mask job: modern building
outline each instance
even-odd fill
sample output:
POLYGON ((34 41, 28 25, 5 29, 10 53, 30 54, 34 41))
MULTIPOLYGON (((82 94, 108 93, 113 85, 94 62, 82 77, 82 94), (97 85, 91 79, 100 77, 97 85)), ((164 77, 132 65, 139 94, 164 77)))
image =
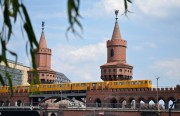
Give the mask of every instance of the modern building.
POLYGON ((55 75, 56 79, 55 77, 55 83, 58 84, 63 83, 67 83, 72 82, 62 73, 58 72, 57 71, 55 75))
POLYGON ((121 36, 119 27, 117 19, 118 19, 117 17, 118 11, 116 11, 116 18, 114 29, 111 40, 107 40, 107 63, 101 66, 100 65, 101 71, 101 79, 105 81, 109 81, 124 80, 131 80, 132 78, 133 70, 133 66, 130 65, 126 63, 126 53, 127 41, 123 39, 122 38, 121 36))
POLYGON ((9 60, 8 61, 8 65, 9 67, 6 66, 5 63, 1 62, 0 65, 0 73, 4 80, 5 80, 5 84, 8 85, 10 84, 8 84, 8 80, 9 79, 5 78, 6 74, 6 72, 10 75, 12 80, 13 86, 18 85, 29 85, 27 81, 27 71, 31 68, 26 66, 25 66, 22 64, 18 62, 16 63, 15 61, 9 60))
MULTIPOLYGON (((42 23, 42 31, 39 43, 39 49, 35 49, 35 62, 37 67, 37 71, 40 82, 40 83, 45 84, 57 83, 62 82, 70 82, 70 80, 63 74, 55 71, 51 69, 51 57, 52 53, 51 48, 50 50, 47 46, 45 37, 44 32, 44 23, 42 23)), ((31 81, 35 81, 33 82, 36 83, 36 76, 34 72, 36 70, 32 69, 28 71, 28 82, 31 83, 31 81)))

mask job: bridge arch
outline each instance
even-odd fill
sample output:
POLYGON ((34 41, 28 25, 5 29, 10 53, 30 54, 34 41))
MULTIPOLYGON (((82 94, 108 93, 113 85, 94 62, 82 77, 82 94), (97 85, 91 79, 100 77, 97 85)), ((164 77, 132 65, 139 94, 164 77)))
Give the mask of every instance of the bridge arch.
POLYGON ((4 105, 4 101, 0 101, 0 106, 3 106, 4 105))
POLYGON ((9 106, 10 105, 10 101, 8 99, 5 103, 5 106, 9 106))
POLYGON ((51 115, 49 116, 56 116, 56 114, 55 113, 51 113, 51 115))
POLYGON ((117 108, 117 102, 116 98, 112 98, 110 101, 111 107, 113 108, 117 108))
POLYGON ((129 108, 131 108, 135 109, 136 108, 136 104, 137 100, 135 98, 131 97, 132 98, 129 98, 128 102, 129 108))
MULTIPOLYGON (((169 97, 167 103, 168 101, 168 106, 167 106, 169 109, 175 100, 175 98, 173 97, 169 97)), ((172 109, 176 108, 174 107, 173 105, 172 109)))
POLYGON ((57 99, 53 102, 57 102, 65 99, 70 101, 73 102, 75 102, 73 100, 68 98, 56 96, 50 96, 52 97, 48 97, 43 99, 38 103, 42 103, 50 99, 57 99))
POLYGON ((17 106, 21 106, 22 105, 22 101, 21 100, 17 100, 17 106))
POLYGON ((119 107, 121 108, 125 108, 127 104, 127 99, 123 97, 123 99, 122 97, 119 101, 120 105, 119 107))
POLYGON ((96 98, 94 102, 96 105, 96 107, 101 107, 101 101, 98 97, 97 100, 96 98))
POLYGON ((154 99, 156 98, 150 97, 148 99, 148 103, 151 104, 154 104, 158 102, 154 99), (150 102, 151 102, 152 103, 150 103, 150 102))

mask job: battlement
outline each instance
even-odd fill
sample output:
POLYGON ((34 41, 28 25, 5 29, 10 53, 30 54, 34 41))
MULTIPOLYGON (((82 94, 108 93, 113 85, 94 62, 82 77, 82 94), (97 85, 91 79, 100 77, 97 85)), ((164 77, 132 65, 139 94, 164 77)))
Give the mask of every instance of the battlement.
POLYGON ((127 41, 125 40, 119 39, 116 39, 112 40, 108 40, 107 43, 107 47, 114 46, 122 46, 126 47, 127 41))
POLYGON ((43 53, 51 55, 51 49, 45 48, 41 48, 36 52, 38 53, 42 53, 43 55, 43 53))
MULTIPOLYGON (((148 93, 153 92, 151 93, 156 92, 157 92, 157 89, 155 88, 132 88, 134 89, 129 88, 115 89, 103 88, 99 88, 95 89, 95 87, 93 90, 89 90, 87 91, 92 91, 94 93, 95 92, 99 93, 100 92, 114 92, 112 93, 121 92, 127 92, 125 93, 129 92, 131 93, 134 92, 150 92, 148 93)), ((179 89, 180 91, 180 85, 175 86, 177 87, 163 88, 158 88, 158 92, 161 93, 169 93, 176 92, 180 92, 179 89)))

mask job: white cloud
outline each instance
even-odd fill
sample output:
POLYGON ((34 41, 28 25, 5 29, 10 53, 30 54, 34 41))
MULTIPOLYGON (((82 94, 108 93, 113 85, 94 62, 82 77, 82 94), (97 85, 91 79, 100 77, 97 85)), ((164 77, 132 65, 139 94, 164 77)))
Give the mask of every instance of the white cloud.
POLYGON ((154 16, 159 17, 166 17, 170 15, 175 13, 175 11, 178 12, 174 9, 179 8, 180 8, 180 1, 178 0, 138 0, 134 1, 134 6, 137 7, 140 11, 146 15, 154 16))
MULTIPOLYGON (((98 2, 97 2, 90 8, 85 11, 82 11, 83 16, 99 16, 97 17, 101 16, 113 14, 114 10, 119 10, 119 14, 123 14, 124 12, 124 0, 102 0, 98 2)), ((131 6, 128 2, 128 9, 131 9, 131 6)))
POLYGON ((156 75, 161 77, 161 81, 169 85, 173 83, 174 84, 180 84, 180 64, 179 66, 180 62, 180 58, 172 58, 174 59, 163 60, 159 60, 153 63, 151 67, 151 69, 154 69, 152 70, 156 75))
POLYGON ((106 62, 106 42, 104 41, 96 44, 92 44, 84 46, 79 46, 61 45, 63 44, 54 47, 52 50, 53 50, 52 65, 52 69, 57 70, 55 71, 61 72, 68 76, 68 78, 74 82, 85 81, 100 81, 100 65, 105 64, 106 62))
POLYGON ((157 48, 157 45, 155 43, 149 42, 144 42, 137 45, 133 46, 132 45, 132 50, 136 51, 140 51, 145 49, 148 48, 146 49, 153 48, 157 48))

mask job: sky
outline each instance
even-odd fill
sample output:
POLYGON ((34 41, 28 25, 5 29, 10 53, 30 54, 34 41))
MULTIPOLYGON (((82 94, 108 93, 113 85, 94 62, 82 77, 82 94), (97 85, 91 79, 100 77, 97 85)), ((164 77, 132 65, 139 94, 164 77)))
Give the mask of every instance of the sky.
MULTIPOLYGON (((71 33, 68 34, 69 38, 67 39, 65 35, 67 27, 69 26, 67 18, 67 0, 53 0, 53 2, 49 0, 40 0, 32 2, 33 1, 24 0, 23 3, 25 4, 31 19, 32 24, 38 41, 39 41, 41 33, 41 22, 45 20, 45 28, 44 32, 48 48, 52 49, 52 63, 51 68, 56 71, 64 73, 72 82, 83 82, 102 81, 100 78, 100 66, 107 62, 107 54, 106 41, 111 39, 115 21, 115 17, 114 10, 118 8, 119 12, 118 19, 121 35, 123 39, 127 40, 127 63, 133 66, 133 80, 151 79, 155 88, 157 82, 156 78, 160 77, 158 83, 160 87, 168 87, 175 86, 180 83, 180 30, 180 0, 133 0, 133 4, 129 4, 129 10, 133 13, 128 13, 128 17, 122 15, 124 11, 123 0, 80 0, 80 14, 82 17, 80 21, 83 27, 83 32, 77 26, 76 28, 83 38, 76 37, 71 33)), ((22 63, 27 66, 31 65, 25 50, 25 44, 27 40, 26 36, 22 36, 20 25, 21 21, 19 20, 13 29, 13 33, 14 33, 12 41, 8 44, 8 48, 14 51, 18 54, 18 62, 22 63)), ((13 56, 9 56, 9 59, 13 60, 13 56)), ((2 12, 0 12, 0 16, 2 20, 2 12)))

